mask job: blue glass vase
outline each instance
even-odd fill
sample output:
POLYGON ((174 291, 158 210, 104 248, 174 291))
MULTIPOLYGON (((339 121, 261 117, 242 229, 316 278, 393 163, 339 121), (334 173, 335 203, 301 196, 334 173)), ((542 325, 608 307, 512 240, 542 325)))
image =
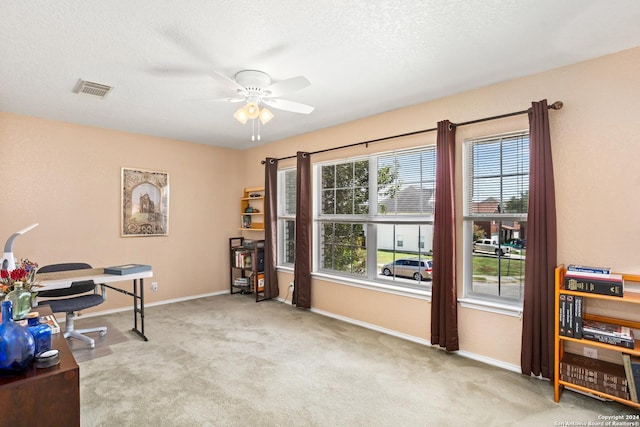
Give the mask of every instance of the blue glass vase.
POLYGON ((13 322, 12 317, 12 301, 2 301, 2 323, 0 323, 0 371, 11 372, 19 372, 25 370, 34 357, 35 349, 35 342, 33 337, 25 327, 13 322))
POLYGON ((33 337, 35 342, 35 356, 51 349, 51 339, 52 333, 51 328, 48 324, 40 323, 39 313, 33 312, 27 316, 28 322, 27 329, 33 337))

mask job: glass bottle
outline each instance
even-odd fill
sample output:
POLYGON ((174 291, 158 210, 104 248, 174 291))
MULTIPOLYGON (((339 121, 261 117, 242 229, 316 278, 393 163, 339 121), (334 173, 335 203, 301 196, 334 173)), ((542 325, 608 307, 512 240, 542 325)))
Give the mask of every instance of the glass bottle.
POLYGON ((36 355, 51 349, 51 340, 52 334, 51 327, 48 325, 40 322, 39 312, 32 312, 27 316, 28 324, 27 328, 33 337, 35 342, 35 353, 36 355))
POLYGON ((32 297, 31 292, 23 288, 22 282, 15 282, 14 288, 5 298, 5 300, 10 300, 13 305, 13 320, 21 320, 26 318, 32 307, 31 306, 32 297))
POLYGON ((2 321, 0 324, 0 371, 11 372, 20 372, 27 368, 29 364, 33 359, 35 354, 35 342, 32 336, 27 329, 12 320, 12 301, 2 301, 2 321))

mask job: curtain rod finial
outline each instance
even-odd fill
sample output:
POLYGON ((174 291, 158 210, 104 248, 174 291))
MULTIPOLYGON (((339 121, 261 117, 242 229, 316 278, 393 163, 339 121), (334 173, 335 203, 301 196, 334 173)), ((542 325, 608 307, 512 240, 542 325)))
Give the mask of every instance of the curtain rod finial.
POLYGON ((561 101, 557 101, 550 105, 550 109, 551 108, 555 110, 559 110, 563 108, 563 102, 561 101))

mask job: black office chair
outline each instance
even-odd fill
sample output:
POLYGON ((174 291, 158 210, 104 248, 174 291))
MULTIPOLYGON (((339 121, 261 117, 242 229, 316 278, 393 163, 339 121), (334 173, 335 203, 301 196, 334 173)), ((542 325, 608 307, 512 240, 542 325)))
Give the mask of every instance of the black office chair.
MULTIPOLYGON (((38 298, 53 298, 38 303, 38 306, 49 305, 54 313, 65 312, 66 316, 65 329, 63 334, 65 338, 75 338, 89 343, 91 348, 95 347, 95 340, 83 334, 93 332, 99 332, 100 336, 104 336, 107 331, 107 327, 99 327, 77 330, 74 328, 75 312, 101 304, 105 300, 104 296, 97 292, 97 287, 93 280, 83 281, 73 282, 70 287, 60 289, 38 292, 38 298)), ((38 269, 38 273, 46 273, 85 269, 91 269, 91 265, 84 263, 64 263, 44 266, 38 269)))

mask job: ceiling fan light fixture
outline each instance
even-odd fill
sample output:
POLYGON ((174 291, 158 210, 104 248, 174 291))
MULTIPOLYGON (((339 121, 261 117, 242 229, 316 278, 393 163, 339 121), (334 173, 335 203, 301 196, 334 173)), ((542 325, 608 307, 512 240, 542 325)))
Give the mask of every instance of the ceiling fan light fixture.
POLYGON ((245 107, 241 107, 234 113, 233 117, 239 122, 245 125, 249 118, 247 112, 245 111, 245 107))
POLYGON ((259 117, 262 124, 265 124, 271 120, 274 116, 272 112, 266 108, 262 108, 260 111, 259 117))
POLYGON ((254 102, 248 102, 245 106, 244 108, 247 116, 249 117, 247 118, 253 119, 257 118, 260 114, 260 107, 254 102))

